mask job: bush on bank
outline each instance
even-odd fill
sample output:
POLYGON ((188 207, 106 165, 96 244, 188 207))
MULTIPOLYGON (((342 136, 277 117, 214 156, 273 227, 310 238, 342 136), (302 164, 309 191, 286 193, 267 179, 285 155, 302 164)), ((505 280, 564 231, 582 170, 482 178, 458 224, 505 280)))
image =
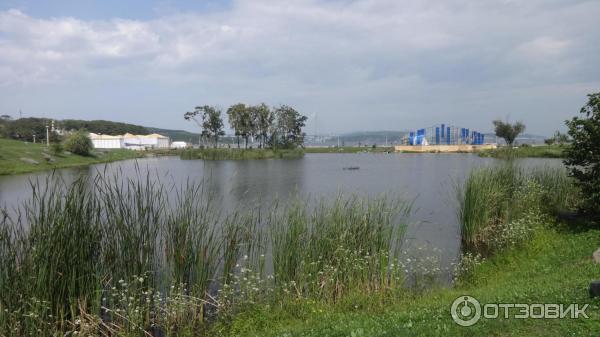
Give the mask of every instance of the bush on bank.
POLYGON ((82 131, 77 131, 69 136, 64 142, 64 146, 65 150, 77 155, 84 156, 89 156, 94 147, 91 140, 88 136, 86 132, 82 131))

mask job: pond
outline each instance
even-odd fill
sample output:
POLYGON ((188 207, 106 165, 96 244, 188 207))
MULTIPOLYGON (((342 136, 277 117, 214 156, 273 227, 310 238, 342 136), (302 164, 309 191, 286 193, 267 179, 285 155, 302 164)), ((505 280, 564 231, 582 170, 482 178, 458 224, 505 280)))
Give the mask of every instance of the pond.
MULTIPOLYGON (((108 174, 119 172, 125 177, 135 175, 138 169, 143 174, 148 171, 165 183, 178 186, 188 181, 203 182, 205 188, 215 197, 222 209, 269 207, 276 200, 284 202, 292 197, 299 196, 312 199, 333 197, 339 194, 375 197, 385 194, 391 197, 414 201, 413 210, 410 216, 403 249, 434 254, 440 259, 442 267, 449 267, 458 257, 460 246, 460 234, 457 216, 456 187, 473 167, 488 165, 501 165, 503 161, 491 158, 482 158, 472 154, 407 154, 360 153, 356 154, 307 154, 304 158, 284 160, 217 161, 181 160, 177 157, 161 157, 125 161, 80 168, 58 170, 58 174, 68 182, 81 174, 92 175, 105 169, 108 174)), ((30 197, 32 192, 30 182, 44 178, 49 172, 0 177, 0 206, 11 209, 30 197)), ((537 166, 563 166, 560 159, 519 159, 519 165, 530 167, 537 166)))

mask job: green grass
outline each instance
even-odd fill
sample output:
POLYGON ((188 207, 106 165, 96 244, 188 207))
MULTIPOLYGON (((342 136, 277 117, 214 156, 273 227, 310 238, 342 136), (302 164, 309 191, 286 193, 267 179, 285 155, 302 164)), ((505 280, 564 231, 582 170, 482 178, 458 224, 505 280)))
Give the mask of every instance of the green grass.
POLYGON ((143 157, 147 154, 137 151, 115 149, 117 150, 94 151, 92 156, 81 156, 67 153, 55 154, 48 148, 44 145, 40 144, 27 143, 20 141, 4 139, 0 139, 0 175, 5 175, 25 173, 62 168, 74 167, 143 157), (28 163, 21 158, 35 160, 37 164, 28 163))
POLYGON ((517 148, 504 147, 488 150, 482 150, 478 152, 479 156, 483 157, 506 158, 508 159, 513 158, 522 158, 526 157, 543 158, 564 158, 564 152, 565 146, 557 145, 543 145, 541 146, 521 146, 517 148))
POLYGON ((181 159, 188 159, 219 160, 243 160, 266 159, 286 159, 299 158, 304 155, 304 151, 301 149, 248 149, 226 148, 207 148, 205 149, 189 149, 181 151, 181 159))
POLYGON ((452 288, 439 288, 417 295, 406 293, 390 300, 358 295, 344 306, 333 306, 310 302, 291 303, 286 306, 259 306, 240 315, 227 325, 218 325, 212 328, 215 335, 228 336, 488 336, 596 336, 600 328, 600 300, 590 300, 587 289, 589 282, 600 276, 600 267, 589 258, 600 241, 600 230, 574 231, 564 228, 552 228, 547 224, 536 229, 531 240, 524 245, 507 250, 486 261, 475 269, 469 282, 452 288), (587 312, 591 319, 520 320, 512 319, 482 320, 473 327, 460 327, 453 322, 450 313, 450 306, 457 297, 467 294, 484 303, 591 303, 587 312))
POLYGON ((346 146, 342 147, 309 147, 305 148, 305 153, 351 153, 372 152, 392 152, 394 151, 393 147, 355 147, 346 146))
POLYGON ((364 292, 377 293, 403 286, 403 271, 398 268, 389 268, 390 264, 395 263, 399 257, 398 249, 403 235, 403 227, 393 222, 410 212, 410 206, 404 203, 392 204, 385 198, 370 200, 363 200, 355 197, 348 199, 339 197, 332 202, 321 202, 311 213, 304 202, 296 202, 268 218, 267 224, 272 246, 275 288, 287 290, 296 296, 334 303, 353 291, 359 290, 364 292))
POLYGON ((461 228, 463 250, 486 255, 508 241, 520 240, 526 233, 527 228, 523 228, 523 224, 516 220, 526 217, 539 217, 544 214, 551 215, 574 208, 579 196, 578 190, 564 168, 546 168, 525 169, 518 166, 511 161, 501 166, 480 168, 472 170, 464 183, 457 188, 457 198, 459 203, 458 212, 461 228), (511 238, 517 235, 521 238, 511 238))

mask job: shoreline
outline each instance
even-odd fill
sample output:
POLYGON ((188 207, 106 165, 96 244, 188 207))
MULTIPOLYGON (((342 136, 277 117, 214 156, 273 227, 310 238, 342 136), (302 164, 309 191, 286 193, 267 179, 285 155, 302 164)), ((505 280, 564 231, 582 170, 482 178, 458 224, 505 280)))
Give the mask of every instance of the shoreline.
POLYGON ((61 169, 81 167, 86 167, 91 165, 116 162, 124 160, 144 158, 159 156, 176 155, 178 152, 159 150, 145 151, 121 150, 94 150, 94 156, 89 157, 76 155, 65 152, 57 154, 52 152, 49 148, 42 144, 37 144, 7 139, 0 139, 0 176, 7 176, 40 172, 61 169))

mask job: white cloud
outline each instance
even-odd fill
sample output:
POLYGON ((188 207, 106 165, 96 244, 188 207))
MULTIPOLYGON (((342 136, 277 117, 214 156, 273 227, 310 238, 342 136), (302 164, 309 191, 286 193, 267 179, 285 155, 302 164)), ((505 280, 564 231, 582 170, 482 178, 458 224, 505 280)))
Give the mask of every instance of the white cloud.
MULTIPOLYGON (((594 14, 600 11, 600 3, 580 1, 491 1, 443 0, 411 1, 376 0, 337 1, 297 0, 292 1, 238 0, 229 8, 220 12, 177 14, 144 21, 112 18, 101 21, 86 21, 71 17, 37 18, 17 10, 0 11, 0 85, 13 91, 55 85, 68 87, 76 83, 82 88, 110 87, 112 83, 125 82, 141 91, 150 87, 160 87, 166 96, 173 95, 187 101, 196 94, 209 103, 225 105, 241 100, 293 103, 319 114, 321 122, 336 130, 361 128, 366 124, 358 120, 338 122, 342 114, 360 115, 365 109, 380 110, 385 116, 398 115, 397 121, 407 114, 417 112, 423 116, 415 121, 435 120, 443 116, 430 112, 435 104, 427 99, 435 92, 439 105, 448 107, 446 111, 468 114, 473 104, 467 101, 475 92, 512 91, 514 87, 532 87, 539 83, 598 83, 600 71, 589 67, 589 63, 598 58, 600 29, 594 14)), ((14 108, 10 97, 0 94, 1 108, 14 108)), ((386 123, 370 121, 366 125, 371 128, 386 127, 386 123)), ((69 108, 52 107, 68 114, 69 108)), ((94 100, 94 91, 85 94, 94 100)), ((182 102, 190 106, 199 102, 182 102)), ((165 122, 156 117, 155 124, 165 122)))

